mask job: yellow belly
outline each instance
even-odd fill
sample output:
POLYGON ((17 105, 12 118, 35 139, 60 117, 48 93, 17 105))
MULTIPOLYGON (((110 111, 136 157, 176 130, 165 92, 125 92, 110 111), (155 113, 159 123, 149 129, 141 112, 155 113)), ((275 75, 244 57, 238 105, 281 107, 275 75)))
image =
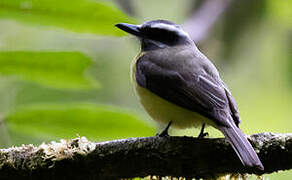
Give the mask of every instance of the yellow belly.
POLYGON ((182 128, 201 127, 202 123, 205 123, 210 125, 214 125, 214 123, 208 119, 196 113, 180 107, 163 99, 144 88, 137 85, 136 86, 136 91, 139 97, 141 103, 150 116, 155 120, 161 123, 166 124, 172 121, 173 123, 172 125, 177 127, 178 128, 182 128))
POLYGON ((148 90, 140 86, 136 83, 135 72, 135 61, 132 65, 132 70, 131 74, 133 83, 135 86, 136 92, 139 98, 141 103, 147 112, 154 120, 164 124, 170 123, 168 122, 173 121, 172 126, 179 128, 184 128, 201 127, 202 123, 206 123, 206 124, 214 126, 215 124, 210 120, 202 116, 197 113, 193 112, 178 106, 172 103, 167 101, 148 90))

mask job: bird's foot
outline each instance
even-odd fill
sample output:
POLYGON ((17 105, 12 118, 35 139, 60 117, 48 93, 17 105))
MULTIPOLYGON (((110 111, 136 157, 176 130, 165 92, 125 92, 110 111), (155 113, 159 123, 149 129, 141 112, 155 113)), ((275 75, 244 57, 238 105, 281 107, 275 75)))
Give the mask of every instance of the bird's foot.
POLYGON ((203 123, 200 133, 197 138, 200 139, 202 139, 209 135, 208 132, 204 132, 205 127, 205 123, 203 123))
POLYGON ((167 126, 161 133, 157 133, 156 136, 163 137, 168 137, 169 136, 168 131, 169 128, 172 123, 172 121, 170 121, 167 126))

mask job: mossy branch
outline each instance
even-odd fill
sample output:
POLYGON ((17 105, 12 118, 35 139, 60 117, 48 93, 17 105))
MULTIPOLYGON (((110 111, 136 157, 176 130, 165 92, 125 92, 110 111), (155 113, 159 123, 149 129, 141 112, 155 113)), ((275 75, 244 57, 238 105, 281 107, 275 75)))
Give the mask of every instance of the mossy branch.
POLYGON ((188 137, 156 137, 134 138, 110 141, 99 143, 90 142, 84 137, 71 140, 62 140, 59 142, 53 142, 36 147, 32 145, 24 145, 20 147, 14 147, 0 150, 0 179, 97 179, 112 179, 138 177, 144 177, 148 175, 170 176, 177 177, 192 177, 196 178, 207 177, 215 177, 220 174, 233 173, 251 173, 260 175, 266 173, 270 173, 282 170, 287 170, 292 168, 292 134, 259 133, 249 137, 250 140, 266 169, 262 172, 243 167, 235 153, 229 144, 222 138, 213 139, 209 138, 204 139, 200 139, 188 137))

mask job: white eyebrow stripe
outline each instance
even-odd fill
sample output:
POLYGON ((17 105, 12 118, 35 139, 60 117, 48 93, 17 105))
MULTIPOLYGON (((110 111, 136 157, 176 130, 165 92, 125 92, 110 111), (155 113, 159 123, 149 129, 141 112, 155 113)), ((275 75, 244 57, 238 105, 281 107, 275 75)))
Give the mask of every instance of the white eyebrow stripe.
POLYGON ((181 29, 179 29, 172 25, 161 23, 157 23, 159 24, 155 24, 151 25, 151 28, 155 28, 166 29, 172 31, 178 32, 180 34, 184 34, 182 35, 188 36, 188 34, 184 31, 181 29))
POLYGON ((177 31, 177 30, 178 29, 173 26, 168 24, 158 23, 159 24, 154 24, 150 26, 153 28, 168 29, 168 30, 177 31))

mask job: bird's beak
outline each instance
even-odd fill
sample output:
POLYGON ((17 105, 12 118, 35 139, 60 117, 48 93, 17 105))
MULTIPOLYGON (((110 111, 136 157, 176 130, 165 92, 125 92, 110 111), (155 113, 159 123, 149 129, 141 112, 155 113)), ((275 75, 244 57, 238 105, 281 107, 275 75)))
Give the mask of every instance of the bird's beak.
POLYGON ((140 26, 139 25, 135 25, 124 23, 119 23, 115 25, 115 26, 124 31, 133 35, 137 36, 141 36, 142 34, 140 30, 140 26))

